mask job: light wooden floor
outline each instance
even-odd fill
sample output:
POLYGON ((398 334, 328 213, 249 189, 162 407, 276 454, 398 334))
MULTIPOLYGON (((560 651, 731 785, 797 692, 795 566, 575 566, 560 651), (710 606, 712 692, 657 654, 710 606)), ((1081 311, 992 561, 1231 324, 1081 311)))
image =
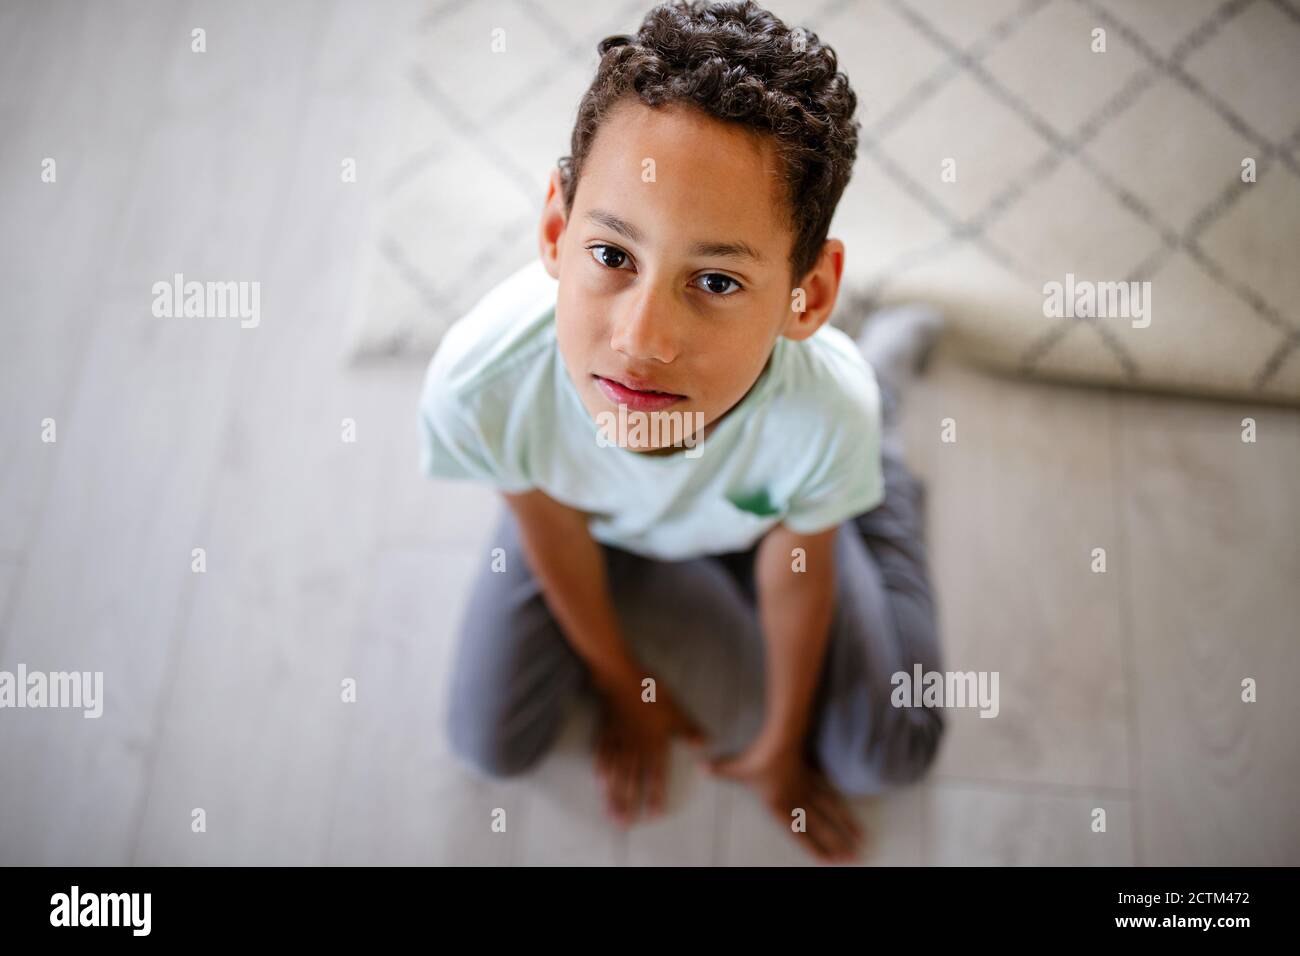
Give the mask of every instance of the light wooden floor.
MULTIPOLYGON (((256 17, 226 5, 25 4, 0 7, 0 322, 0 669, 104 670, 107 702, 99 721, 66 711, 0 710, 0 863, 804 863, 802 852, 743 791, 701 777, 681 759, 669 818, 622 835, 604 824, 584 745, 591 714, 579 709, 558 750, 535 775, 506 783, 478 781, 455 764, 440 733, 449 638, 486 545, 495 503, 483 489, 426 482, 417 474, 413 411, 420 370, 408 365, 349 370, 343 357, 373 183, 392 124, 377 69, 409 10, 344 2, 260 6, 256 17), (173 274, 262 282, 262 326, 241 331, 234 320, 152 318, 150 285, 173 274), (191 27, 208 28, 208 54, 189 52, 191 27), (343 156, 357 157, 360 182, 338 181, 343 156), (357 679, 358 703, 339 702, 340 680, 357 679), (193 547, 207 549, 207 574, 190 573, 193 547), (40 183, 45 156, 57 159, 58 183, 40 183), (357 420, 356 444, 340 441, 340 419, 357 420), (495 807, 508 810, 507 833, 489 831, 495 807), (45 417, 57 419, 58 443, 40 442, 45 417), (206 809, 207 833, 190 832, 194 807, 206 809)), ((873 841, 867 864, 1268 864, 1300 862, 1300 695, 1300 411, 1007 381, 970 369, 944 350, 906 412, 911 457, 930 487, 930 536, 950 668, 1000 671, 1001 716, 991 721, 956 712, 937 772, 925 786, 860 806, 873 841), (1239 441, 1244 416, 1258 420, 1258 443, 1239 441), (957 420, 957 443, 939 442, 940 419, 957 420), (1242 678, 1258 680, 1259 702, 1240 702, 1242 678), (1107 573, 1090 572, 1092 548, 1107 549, 1107 573), (1107 832, 1090 832, 1094 807, 1107 810, 1107 832)))

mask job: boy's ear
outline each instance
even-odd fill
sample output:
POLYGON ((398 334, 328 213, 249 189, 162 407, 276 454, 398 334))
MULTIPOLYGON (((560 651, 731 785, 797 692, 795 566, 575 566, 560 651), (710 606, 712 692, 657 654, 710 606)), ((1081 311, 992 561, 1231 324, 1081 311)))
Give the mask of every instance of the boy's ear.
POLYGON ((829 318, 835 304, 843 272, 845 249, 843 242, 837 239, 827 239, 824 244, 817 260, 798 286, 791 290, 790 312, 780 334, 795 340, 803 340, 815 333, 829 318))
POLYGON ((558 168, 552 170, 539 226, 539 249, 541 260, 549 275, 558 280, 561 242, 566 224, 562 185, 558 168))

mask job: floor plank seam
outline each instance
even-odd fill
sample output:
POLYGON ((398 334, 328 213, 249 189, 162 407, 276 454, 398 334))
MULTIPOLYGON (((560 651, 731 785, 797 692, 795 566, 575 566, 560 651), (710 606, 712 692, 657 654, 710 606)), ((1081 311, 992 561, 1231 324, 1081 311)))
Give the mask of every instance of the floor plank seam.
MULTIPOLYGON (((1133 865, 1142 866, 1141 820, 1142 806, 1137 778, 1140 758, 1136 698, 1137 688, 1131 590, 1132 574, 1123 573, 1118 588, 1118 604, 1122 656, 1124 670, 1128 756, 1129 789, 1133 802, 1130 824, 1133 846, 1133 865)), ((1110 429, 1112 480, 1112 504, 1118 548, 1124 572, 1132 568, 1132 550, 1128 540, 1126 516, 1122 489, 1127 488, 1124 463, 1125 403, 1116 389, 1110 389, 1110 429)))
MULTIPOLYGON (((151 744, 142 768, 143 788, 133 825, 128 865, 138 866, 150 798, 154 788, 156 768, 165 733, 166 718, 171 708, 172 694, 177 682, 184 646, 191 631, 200 575, 191 574, 182 581, 174 625, 169 639, 160 691, 151 723, 151 744)), ((219 469, 214 467, 208 469, 203 498, 206 503, 197 517, 195 541, 206 541, 210 539, 219 469)), ((223 427, 218 434, 225 435, 230 419, 239 352, 238 347, 231 352, 231 366, 225 391, 227 398, 223 413, 223 427)), ((221 446, 219 442, 214 449, 214 459, 221 446)))
POLYGON ((941 788, 982 790, 1027 795, 1071 797, 1092 796, 1109 796, 1117 799, 1134 800, 1137 793, 1130 788, 1107 785, 1077 784, 1019 780, 980 778, 960 775, 934 774, 931 778, 934 785, 941 788))

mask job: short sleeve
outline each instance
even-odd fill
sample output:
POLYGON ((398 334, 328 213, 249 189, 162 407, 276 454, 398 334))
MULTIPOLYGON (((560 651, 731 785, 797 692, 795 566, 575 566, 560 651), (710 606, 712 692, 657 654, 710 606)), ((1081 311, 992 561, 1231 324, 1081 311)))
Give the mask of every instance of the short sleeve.
POLYGON ((505 463, 507 459, 499 439, 495 443, 487 436, 501 434, 500 424, 483 420, 486 413, 461 400, 435 363, 429 370, 420 404, 419 425, 421 470, 429 477, 480 481, 512 494, 530 489, 531 482, 505 463))
POLYGON ((852 408, 826 438, 815 455, 809 475, 792 497, 782 521, 783 525, 796 533, 812 534, 827 530, 878 506, 884 500, 884 481, 880 442, 879 402, 869 402, 852 408))

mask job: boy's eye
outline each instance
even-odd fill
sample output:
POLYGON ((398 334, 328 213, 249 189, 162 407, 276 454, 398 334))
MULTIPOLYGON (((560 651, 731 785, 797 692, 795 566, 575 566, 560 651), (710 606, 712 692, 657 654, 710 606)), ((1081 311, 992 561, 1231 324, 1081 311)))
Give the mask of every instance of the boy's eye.
POLYGON ((615 246, 605 245, 595 245, 588 248, 595 260, 600 264, 612 269, 621 269, 629 260, 628 254, 615 246))
POLYGON ((697 281, 697 285, 705 291, 715 295, 725 296, 740 291, 741 287, 737 281, 729 276, 723 274, 711 273, 700 277, 697 281))
MULTIPOLYGON (((593 258, 598 264, 607 268, 617 270, 623 269, 631 263, 630 255, 616 246, 606 244, 596 244, 587 247, 593 258)), ((728 296, 742 290, 740 283, 731 277, 720 273, 710 273, 699 277, 693 284, 704 291, 717 296, 728 296)))

